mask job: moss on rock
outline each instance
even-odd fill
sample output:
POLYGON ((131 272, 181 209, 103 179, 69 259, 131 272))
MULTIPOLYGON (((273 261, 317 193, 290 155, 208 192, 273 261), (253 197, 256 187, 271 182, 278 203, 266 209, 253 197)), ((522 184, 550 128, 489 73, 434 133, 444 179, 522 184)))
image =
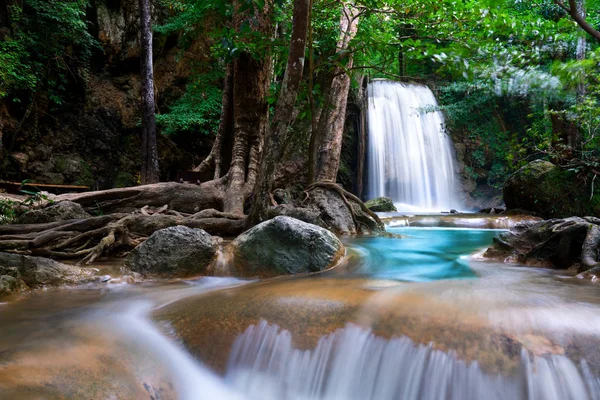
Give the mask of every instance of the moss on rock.
POLYGON ((545 218, 561 218, 571 216, 595 216, 600 215, 600 194, 599 185, 592 186, 592 180, 586 175, 570 169, 566 169, 543 160, 536 160, 526 165, 517 171, 506 181, 503 192, 505 203, 508 209, 523 209, 531 211, 545 218))

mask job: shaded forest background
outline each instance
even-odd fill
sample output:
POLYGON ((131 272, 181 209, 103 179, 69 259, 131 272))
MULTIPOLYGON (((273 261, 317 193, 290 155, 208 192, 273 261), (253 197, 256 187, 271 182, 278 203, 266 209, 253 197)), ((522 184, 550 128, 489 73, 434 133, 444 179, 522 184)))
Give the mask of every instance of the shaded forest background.
MULTIPOLYGON (((336 52, 343 3, 313 0, 305 71, 285 150, 285 164, 278 172, 282 177, 295 175, 300 183, 307 180, 307 161, 316 110, 326 101, 326 85, 341 69, 351 77, 338 182, 361 195, 360 147, 366 83, 381 78, 429 84, 434 90, 447 117, 447 130, 454 142, 469 203, 480 207, 501 203, 500 190, 508 175, 531 160, 543 158, 578 169, 597 168, 600 123, 597 43, 583 32, 559 1, 363 1, 353 4, 361 22, 345 53, 336 52)), ((139 183, 140 116, 139 112, 140 80, 139 12, 137 0, 1 0, 0 5, 0 91, 1 177, 15 181, 30 179, 42 183, 87 185, 95 189, 132 186, 139 183)), ((272 60, 273 77, 267 97, 272 115, 281 86, 292 29, 292 3, 284 1, 273 3, 273 33, 266 37, 247 24, 231 24, 233 3, 225 1, 157 0, 153 4, 155 89, 161 181, 174 180, 177 170, 190 170, 208 156, 217 133, 227 63, 245 53, 259 60, 268 55, 272 60)), ((598 9, 594 1, 579 5, 591 26, 598 26, 598 9)), ((266 7, 264 0, 238 3, 257 14, 266 7)))

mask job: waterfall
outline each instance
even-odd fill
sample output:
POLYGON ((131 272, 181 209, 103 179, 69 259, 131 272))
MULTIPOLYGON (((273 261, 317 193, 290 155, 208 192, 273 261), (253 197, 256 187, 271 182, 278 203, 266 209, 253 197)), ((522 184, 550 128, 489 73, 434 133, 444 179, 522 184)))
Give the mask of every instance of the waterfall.
POLYGON ((563 355, 534 356, 523 350, 519 371, 513 376, 491 375, 484 372, 476 362, 467 363, 450 354, 434 349, 430 346, 416 344, 406 337, 386 339, 375 336, 372 332, 351 324, 321 339, 314 350, 300 350, 293 347, 291 333, 262 320, 258 325, 249 327, 237 340, 232 349, 226 376, 227 381, 251 399, 260 400, 385 400, 389 399, 416 400, 543 399, 580 400, 597 398, 600 382, 583 360, 578 367, 563 355))
POLYGON ((453 208, 460 209, 461 205, 458 199, 459 184, 456 172, 456 163, 452 143, 444 130, 444 116, 440 111, 426 110, 437 106, 437 102, 431 90, 424 85, 406 84, 387 81, 373 81, 368 88, 368 194, 371 198, 383 196, 390 196, 400 211, 409 211, 415 209, 424 209, 432 211, 446 211, 453 208))

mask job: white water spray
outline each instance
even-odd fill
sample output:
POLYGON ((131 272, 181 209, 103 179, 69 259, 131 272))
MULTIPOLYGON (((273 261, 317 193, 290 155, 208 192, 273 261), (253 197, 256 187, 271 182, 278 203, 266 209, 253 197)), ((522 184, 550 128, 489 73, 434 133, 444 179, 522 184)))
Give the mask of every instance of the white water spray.
POLYGON ((294 348, 290 332, 263 321, 258 325, 251 326, 238 338, 232 350, 226 379, 251 399, 270 400, 368 400, 435 400, 439 399, 454 400, 552 399, 575 400, 596 399, 599 382, 584 361, 578 366, 562 354, 538 358, 522 350, 520 369, 512 376, 493 375, 484 372, 476 362, 467 363, 450 354, 434 349, 430 346, 416 344, 406 337, 386 339, 375 336, 372 332, 351 324, 321 339, 314 350, 301 350, 294 348))
POLYGON ((371 198, 383 196, 390 196, 400 211, 424 210, 439 211, 462 208, 458 196, 460 186, 456 171, 456 162, 452 143, 444 130, 444 115, 439 111, 424 110, 424 108, 437 107, 437 102, 431 90, 427 86, 383 81, 373 81, 368 88, 368 125, 369 135, 368 158, 368 194, 371 198))

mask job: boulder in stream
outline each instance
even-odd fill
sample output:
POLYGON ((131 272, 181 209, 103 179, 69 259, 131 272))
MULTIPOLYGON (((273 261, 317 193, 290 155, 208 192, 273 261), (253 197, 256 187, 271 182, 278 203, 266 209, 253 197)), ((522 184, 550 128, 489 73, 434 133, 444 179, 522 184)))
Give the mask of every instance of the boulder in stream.
POLYGON ((397 210, 393 203, 392 199, 388 197, 379 197, 366 201, 364 205, 372 211, 377 212, 396 212, 397 210))
POLYGON ((101 278, 95 276, 95 270, 61 263, 47 258, 37 257, 7 253, 0 253, 0 298, 29 289, 34 289, 43 287, 80 284, 97 281, 101 278))
POLYGON ((175 226, 156 231, 145 241, 129 253, 125 260, 124 267, 148 277, 161 277, 165 278, 180 277, 187 277, 204 273, 216 255, 218 248, 217 240, 205 231, 201 229, 194 229, 183 226, 175 226))
POLYGON ((334 265, 345 254, 345 248, 338 238, 327 229, 286 216, 279 216, 259 224, 237 237, 231 244, 234 268, 239 276, 261 276, 265 277, 281 275, 322 271, 334 265))
POLYGON ((85 211, 81 205, 70 201, 62 201, 57 203, 53 203, 46 207, 29 211, 20 216, 16 223, 21 224, 31 224, 46 223, 66 220, 91 218, 91 215, 85 211))
POLYGON ((572 218, 544 220, 537 222, 523 222, 518 224, 508 232, 503 233, 494 239, 494 244, 485 252, 484 257, 529 265, 565 269, 572 267, 581 272, 600 269, 600 262, 597 257, 600 250, 600 219, 593 217, 570 217, 572 218))

